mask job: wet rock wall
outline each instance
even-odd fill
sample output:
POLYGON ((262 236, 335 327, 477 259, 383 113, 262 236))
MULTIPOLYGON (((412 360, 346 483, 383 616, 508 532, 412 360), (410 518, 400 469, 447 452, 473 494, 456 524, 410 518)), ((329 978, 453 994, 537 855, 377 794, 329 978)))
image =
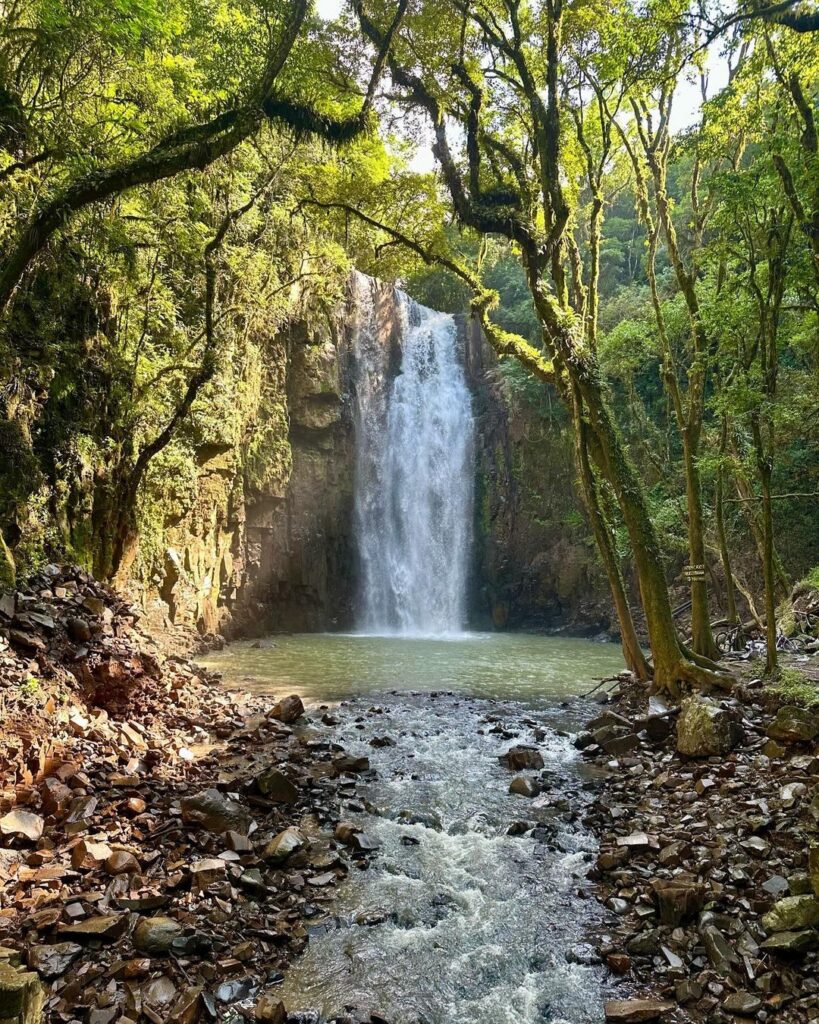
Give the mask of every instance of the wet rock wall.
POLYGON ((475 567, 472 598, 473 619, 479 627, 499 629, 564 629, 589 635, 608 630, 614 620, 608 592, 585 515, 577 485, 569 423, 556 395, 548 387, 527 378, 511 361, 500 364, 475 323, 463 323, 466 364, 474 396, 477 425, 475 512, 475 567))

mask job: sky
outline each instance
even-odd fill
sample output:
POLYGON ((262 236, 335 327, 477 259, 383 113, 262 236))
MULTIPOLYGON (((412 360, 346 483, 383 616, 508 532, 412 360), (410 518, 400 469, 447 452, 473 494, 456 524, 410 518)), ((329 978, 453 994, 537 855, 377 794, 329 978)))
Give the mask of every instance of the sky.
MULTIPOLYGON (((700 84, 698 78, 690 81, 682 80, 678 86, 673 105, 670 126, 672 133, 677 133, 694 125, 698 120, 701 104, 700 84)), ((718 43, 714 43, 709 50, 707 56, 708 82, 708 96, 712 97, 728 83, 728 64, 719 56, 718 43)), ((419 145, 410 167, 417 172, 423 172, 433 169, 434 161, 429 142, 419 145)), ((318 16, 325 20, 332 20, 339 15, 344 5, 344 0, 316 0, 316 9, 318 16)))
POLYGON ((342 0, 317 0, 316 5, 316 10, 319 17, 325 20, 332 20, 339 14, 343 6, 342 0))

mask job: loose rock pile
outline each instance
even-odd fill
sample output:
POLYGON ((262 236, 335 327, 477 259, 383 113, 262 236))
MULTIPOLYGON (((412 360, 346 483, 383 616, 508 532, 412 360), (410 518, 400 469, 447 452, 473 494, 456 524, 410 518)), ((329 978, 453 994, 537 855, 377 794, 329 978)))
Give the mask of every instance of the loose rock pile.
POLYGON ((759 680, 740 686, 736 698, 716 700, 698 696, 687 699, 678 713, 624 681, 612 701, 575 740, 584 757, 605 765, 606 780, 586 822, 601 838, 600 855, 591 875, 611 916, 597 952, 632 995, 641 992, 645 998, 626 998, 606 1004, 608 1020, 630 1022, 669 1018, 716 1022, 743 1019, 794 1021, 819 1020, 819 755, 819 714, 795 707, 768 708, 759 680))
POLYGON ((0 1020, 32 1023, 41 1020, 93 1024, 252 1019, 280 1024, 288 1018, 275 990, 286 964, 305 947, 311 929, 319 927, 335 885, 352 864, 366 867, 367 845, 334 838, 342 801, 355 793, 354 772, 367 770, 366 759, 351 759, 303 726, 304 709, 298 697, 276 699, 229 693, 218 685, 218 677, 178 657, 169 657, 138 628, 138 612, 82 571, 51 566, 27 590, 0 597, 0 699, 2 703, 0 825, 0 1020))

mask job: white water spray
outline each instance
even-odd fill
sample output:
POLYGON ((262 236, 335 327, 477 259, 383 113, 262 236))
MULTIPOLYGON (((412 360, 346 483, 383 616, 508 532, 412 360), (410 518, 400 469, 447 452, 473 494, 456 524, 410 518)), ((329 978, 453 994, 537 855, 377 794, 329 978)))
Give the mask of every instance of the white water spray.
POLYGON ((420 635, 460 633, 465 625, 473 498, 473 420, 470 395, 457 349, 457 330, 452 316, 425 308, 398 291, 401 316, 401 368, 393 380, 389 379, 389 350, 375 300, 376 281, 355 273, 352 286, 355 307, 354 344, 356 396, 356 534, 361 566, 359 627, 363 632, 420 635))

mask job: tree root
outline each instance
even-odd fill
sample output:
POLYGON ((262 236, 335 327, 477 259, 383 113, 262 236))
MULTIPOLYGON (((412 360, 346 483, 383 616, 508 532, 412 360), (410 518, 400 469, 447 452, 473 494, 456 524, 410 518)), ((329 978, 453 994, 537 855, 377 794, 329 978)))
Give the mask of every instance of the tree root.
POLYGON ((699 654, 683 643, 680 643, 680 647, 683 657, 691 661, 699 667, 719 674, 723 671, 717 661, 709 657, 699 654))
POLYGON ((719 689, 730 691, 734 688, 735 678, 718 664, 708 657, 704 657, 682 644, 681 645, 683 653, 700 671, 699 678, 703 681, 699 683, 691 680, 694 686, 700 685, 715 686, 719 689))
POLYGON ((695 687, 711 689, 716 688, 728 692, 732 692, 735 684, 735 678, 728 672, 707 668, 693 662, 682 662, 679 669, 679 675, 681 680, 690 684, 695 687))
POLYGON ((654 680, 652 688, 653 692, 664 692, 679 701, 683 687, 688 686, 698 689, 717 689, 731 693, 735 684, 734 676, 723 670, 714 662, 689 650, 685 645, 679 644, 679 657, 673 667, 658 674, 655 668, 654 680))

